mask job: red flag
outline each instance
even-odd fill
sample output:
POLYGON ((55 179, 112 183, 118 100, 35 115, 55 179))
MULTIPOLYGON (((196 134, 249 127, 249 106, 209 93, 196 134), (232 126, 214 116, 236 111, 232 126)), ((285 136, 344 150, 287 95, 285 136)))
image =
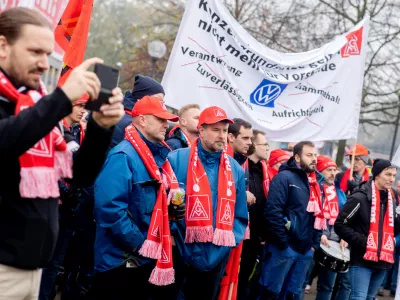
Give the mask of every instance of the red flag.
POLYGON ((242 253, 243 241, 236 247, 232 249, 225 271, 226 275, 224 275, 221 281, 221 287, 219 296, 219 300, 236 300, 237 298, 238 278, 240 269, 241 253, 242 253))
POLYGON ((68 77, 70 72, 76 67, 82 63, 84 58, 92 11, 94 0, 70 0, 55 30, 55 40, 65 52, 63 62, 63 68, 58 83, 59 86, 63 84, 68 77))

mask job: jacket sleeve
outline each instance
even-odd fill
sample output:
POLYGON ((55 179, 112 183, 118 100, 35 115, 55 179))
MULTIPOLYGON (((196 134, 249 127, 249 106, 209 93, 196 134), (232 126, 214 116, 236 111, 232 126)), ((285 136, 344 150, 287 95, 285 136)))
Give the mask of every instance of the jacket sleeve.
POLYGON ((344 240, 351 246, 365 247, 367 243, 367 237, 355 231, 351 226, 356 223, 361 210, 361 205, 360 201, 356 197, 350 196, 349 198, 341 210, 337 219, 334 225, 334 229, 336 233, 340 238, 344 240))
POLYGON ((248 213, 246 197, 246 192, 245 183, 244 172, 241 168, 237 170, 239 175, 238 180, 236 187, 236 193, 235 214, 233 230, 235 235, 235 239, 237 246, 244 238, 245 233, 248 223, 248 213))
POLYGON ((0 119, 0 156, 4 158, 8 156, 18 157, 34 146, 37 142, 48 134, 53 128, 57 126, 59 121, 72 112, 72 103, 59 87, 53 93, 43 97, 33 106, 22 111, 16 116, 11 116, 0 119))
POLYGON ((130 218, 128 214, 128 202, 132 184, 132 172, 129 166, 128 157, 123 153, 116 153, 109 157, 106 162, 103 169, 95 182, 95 194, 94 215, 98 225, 105 229, 125 248, 133 251, 137 250, 144 243, 144 237, 138 227, 130 218))
POLYGON ((110 143, 113 129, 107 129, 100 126, 90 117, 87 127, 87 132, 80 148, 74 156, 73 173, 73 183, 78 186, 85 186, 93 183, 98 175, 105 160, 110 143))
POLYGON ((264 210, 264 216, 267 222, 268 230, 275 239, 279 248, 283 250, 289 247, 288 241, 288 237, 286 231, 284 220, 284 209, 288 196, 288 188, 289 188, 286 176, 285 177, 282 173, 278 173, 271 182, 270 188, 266 202, 264 210))
POLYGON ((174 150, 178 149, 183 148, 181 141, 180 141, 176 138, 171 138, 166 141, 166 142, 171 149, 174 150))
MULTIPOLYGON (((323 231, 319 230, 313 229, 313 239, 312 248, 314 248, 314 250, 317 250, 320 246, 321 237, 323 233, 323 231)), ((329 236, 330 235, 326 236, 329 237, 329 236)))

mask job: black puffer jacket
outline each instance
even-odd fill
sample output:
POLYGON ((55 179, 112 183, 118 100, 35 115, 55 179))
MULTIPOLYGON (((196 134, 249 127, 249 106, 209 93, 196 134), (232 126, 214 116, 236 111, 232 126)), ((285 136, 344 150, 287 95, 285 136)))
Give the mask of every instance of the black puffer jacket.
MULTIPOLYGON (((334 226, 335 231, 339 236, 342 239, 349 243, 351 250, 351 256, 350 260, 352 265, 377 268, 380 269, 387 269, 391 267, 391 264, 383 261, 374 262, 365 260, 363 257, 366 251, 367 239, 370 227, 370 220, 372 201, 372 180, 361 184, 349 197, 339 214, 334 226)), ((397 196, 393 190, 394 205, 393 205, 395 221, 394 224, 394 235, 396 236, 400 231, 400 215, 396 214, 396 202, 397 196)), ((380 214, 379 221, 379 228, 378 257, 382 247, 382 238, 384 214, 380 214)), ((386 212, 387 206, 388 193, 385 191, 380 191, 381 201, 380 211, 386 212)))

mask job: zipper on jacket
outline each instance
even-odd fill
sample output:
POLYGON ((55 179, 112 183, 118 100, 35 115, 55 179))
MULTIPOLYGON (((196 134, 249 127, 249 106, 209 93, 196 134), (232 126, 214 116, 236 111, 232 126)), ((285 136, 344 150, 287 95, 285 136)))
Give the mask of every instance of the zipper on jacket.
POLYGON ((358 210, 360 208, 360 204, 359 202, 356 206, 345 219, 344 222, 345 225, 349 219, 350 220, 358 210))

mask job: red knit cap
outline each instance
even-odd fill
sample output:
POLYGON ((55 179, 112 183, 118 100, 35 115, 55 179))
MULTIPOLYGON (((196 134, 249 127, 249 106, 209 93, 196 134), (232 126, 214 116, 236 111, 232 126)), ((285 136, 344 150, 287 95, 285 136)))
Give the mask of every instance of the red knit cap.
POLYGON ((330 158, 329 157, 320 155, 320 156, 317 157, 317 170, 318 172, 322 172, 324 170, 328 168, 333 167, 337 168, 337 166, 335 162, 330 158))
POLYGON ((268 161, 268 165, 272 168, 275 164, 280 163, 286 162, 290 157, 284 150, 280 149, 275 149, 271 151, 270 156, 268 161))

